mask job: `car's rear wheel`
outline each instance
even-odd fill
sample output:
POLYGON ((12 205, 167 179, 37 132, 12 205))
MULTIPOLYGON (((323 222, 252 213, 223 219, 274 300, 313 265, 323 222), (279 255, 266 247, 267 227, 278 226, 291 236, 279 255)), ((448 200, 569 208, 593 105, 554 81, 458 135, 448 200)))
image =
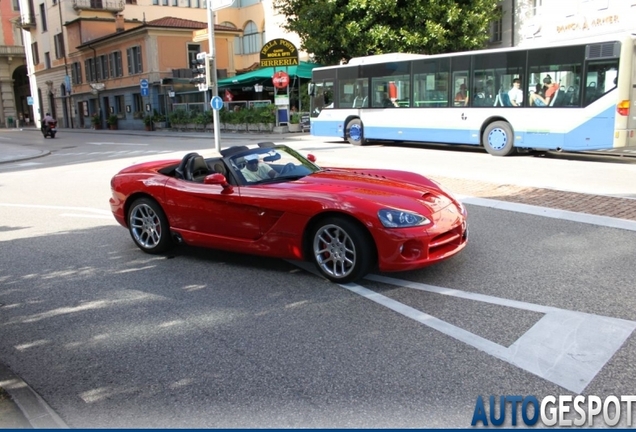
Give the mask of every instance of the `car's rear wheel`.
POLYGON ((157 254, 167 251, 172 245, 168 221, 160 205, 152 199, 148 198, 139 198, 132 203, 128 215, 128 225, 130 233, 135 243, 142 251, 152 254, 157 254))
POLYGON ((359 146, 365 144, 364 134, 362 121, 358 118, 354 118, 348 122, 345 130, 347 139, 350 144, 359 146))
POLYGON ((367 274, 373 264, 374 252, 374 245, 362 228, 358 226, 353 222, 341 217, 331 217, 325 219, 318 224, 312 234, 312 258, 321 274, 331 281, 338 283, 346 283, 358 280, 367 274))
POLYGON ((495 121, 487 126, 482 137, 482 143, 489 154, 496 156, 506 156, 514 154, 516 150, 514 146, 514 134, 511 125, 504 121, 495 121))

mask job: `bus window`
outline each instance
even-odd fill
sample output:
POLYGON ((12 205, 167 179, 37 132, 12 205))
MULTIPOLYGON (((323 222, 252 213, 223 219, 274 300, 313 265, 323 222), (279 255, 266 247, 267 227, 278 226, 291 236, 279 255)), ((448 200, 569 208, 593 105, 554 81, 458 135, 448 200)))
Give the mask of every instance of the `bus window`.
POLYGON ((608 61, 590 62, 587 67, 584 94, 585 106, 589 105, 609 91, 615 88, 617 84, 618 68, 618 62, 615 58, 608 61))
POLYGON ((368 97, 368 79, 358 79, 355 83, 354 97, 353 102, 353 108, 365 108, 369 106, 368 97))
POLYGON ((469 103, 468 78, 468 71, 463 71, 459 72, 453 72, 453 88, 455 93, 454 100, 454 106, 467 106, 469 103))
POLYGON ((372 92, 373 107, 410 107, 410 90, 409 75, 401 76, 388 76, 373 78, 371 82, 372 92))
POLYGON ((570 107, 579 105, 578 99, 579 91, 578 87, 581 73, 581 69, 579 64, 561 64, 544 67, 530 67, 529 83, 528 106, 570 107))
POLYGON ((494 106, 496 91, 495 93, 494 74, 495 74, 494 70, 476 70, 473 75, 472 106, 494 106))
POLYGON ((311 100, 311 116, 313 117, 317 116, 324 109, 333 108, 333 88, 334 84, 333 81, 326 81, 322 82, 318 82, 314 83, 314 90, 315 96, 311 100))
POLYGON ((448 71, 450 65, 448 59, 441 59, 439 60, 427 60, 414 62, 413 91, 413 106, 422 108, 447 107, 448 103, 449 81, 450 75, 448 71))
POLYGON ((354 98, 356 97, 356 93, 355 89, 356 87, 355 80, 341 80, 339 83, 339 95, 338 108, 349 108, 353 107, 354 98))

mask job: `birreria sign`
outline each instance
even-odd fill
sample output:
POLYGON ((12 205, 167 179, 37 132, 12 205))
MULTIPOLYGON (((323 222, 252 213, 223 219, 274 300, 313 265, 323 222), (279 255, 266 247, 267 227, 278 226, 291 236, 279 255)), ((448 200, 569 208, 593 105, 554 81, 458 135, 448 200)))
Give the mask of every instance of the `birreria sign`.
POLYGON ((471 423, 472 426, 515 426, 519 425, 534 426, 539 422, 544 426, 575 427, 592 427, 615 426, 623 420, 626 425, 631 427, 633 420, 632 412, 636 404, 632 405, 636 400, 636 395, 608 396, 604 398, 592 395, 585 396, 579 395, 569 395, 547 396, 540 400, 535 396, 508 395, 496 397, 491 395, 486 403, 481 395, 477 398, 471 423), (506 412, 511 414, 510 420, 506 423, 506 412))
POLYGON ((294 44, 285 39, 279 38, 267 42, 260 51, 260 67, 267 67, 296 66, 299 64, 299 58, 298 51, 294 44))

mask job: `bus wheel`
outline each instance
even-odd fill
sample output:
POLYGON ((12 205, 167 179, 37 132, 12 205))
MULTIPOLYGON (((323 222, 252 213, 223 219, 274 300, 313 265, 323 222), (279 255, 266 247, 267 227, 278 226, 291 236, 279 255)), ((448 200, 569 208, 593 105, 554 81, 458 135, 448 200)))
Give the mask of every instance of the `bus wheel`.
POLYGON ((365 141, 363 133, 363 126, 361 120, 357 118, 350 120, 347 124, 345 131, 348 142, 353 145, 364 145, 365 141))
POLYGON ((482 137, 482 143, 489 154, 496 156, 507 156, 515 153, 514 140, 514 135, 511 127, 509 123, 502 121, 497 121, 488 125, 485 130, 482 137))

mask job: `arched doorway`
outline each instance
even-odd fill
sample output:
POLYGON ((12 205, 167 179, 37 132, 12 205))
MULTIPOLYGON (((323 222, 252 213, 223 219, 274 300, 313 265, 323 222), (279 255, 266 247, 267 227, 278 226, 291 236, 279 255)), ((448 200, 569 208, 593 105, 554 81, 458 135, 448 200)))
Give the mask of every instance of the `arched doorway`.
POLYGON ((19 65, 14 71, 12 75, 13 83, 15 106, 17 117, 23 119, 30 119, 32 122, 34 118, 32 110, 32 106, 28 104, 28 97, 31 95, 26 65, 19 65))

